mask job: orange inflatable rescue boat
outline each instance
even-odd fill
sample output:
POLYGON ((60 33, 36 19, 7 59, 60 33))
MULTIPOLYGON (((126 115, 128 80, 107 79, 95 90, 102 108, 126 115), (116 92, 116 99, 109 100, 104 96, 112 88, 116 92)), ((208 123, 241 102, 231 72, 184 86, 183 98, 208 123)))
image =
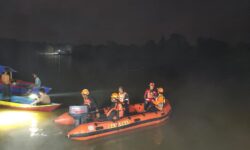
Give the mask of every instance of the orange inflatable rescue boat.
MULTIPOLYGON (((95 121, 87 123, 82 124, 78 126, 70 131, 69 131, 67 135, 69 139, 78 140, 88 140, 113 134, 119 133, 125 131, 140 128, 147 126, 158 124, 168 119, 171 109, 171 107, 169 103, 168 103, 164 106, 163 110, 155 112, 144 112, 144 105, 142 104, 138 104, 130 105, 129 107, 129 111, 131 115, 121 118, 115 121, 95 121)), ((75 121, 73 117, 72 117, 67 113, 62 114, 62 115, 55 119, 55 122, 60 124, 67 125, 73 125, 75 121)))

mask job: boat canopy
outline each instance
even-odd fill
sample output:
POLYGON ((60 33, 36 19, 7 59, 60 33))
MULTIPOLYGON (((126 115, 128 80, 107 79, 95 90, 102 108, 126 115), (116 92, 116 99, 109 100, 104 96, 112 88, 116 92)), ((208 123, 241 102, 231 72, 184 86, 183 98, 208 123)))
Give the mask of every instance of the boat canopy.
POLYGON ((8 69, 9 72, 18 72, 12 68, 8 66, 6 66, 0 65, 0 74, 1 74, 6 70, 4 69, 8 69))

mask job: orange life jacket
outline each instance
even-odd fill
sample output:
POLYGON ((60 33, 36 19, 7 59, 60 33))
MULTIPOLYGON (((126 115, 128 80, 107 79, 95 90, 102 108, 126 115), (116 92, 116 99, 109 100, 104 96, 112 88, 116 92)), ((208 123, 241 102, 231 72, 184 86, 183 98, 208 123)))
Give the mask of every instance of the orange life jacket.
POLYGON ((155 106, 158 110, 162 110, 166 100, 164 96, 165 95, 160 94, 154 101, 152 101, 155 106))
POLYGON ((87 98, 83 100, 83 104, 86 105, 90 106, 91 104, 91 100, 88 98, 87 98))
POLYGON ((157 92, 154 90, 150 91, 152 90, 148 89, 145 91, 144 97, 146 101, 150 101, 154 100, 157 95, 157 92))
MULTIPOLYGON (((124 101, 130 101, 128 100, 130 99, 126 98, 127 93, 125 92, 122 93, 118 93, 119 99, 120 102, 124 103, 124 101)), ((130 102, 128 102, 128 103, 129 103, 130 102)))
POLYGON ((115 106, 108 111, 106 115, 109 116, 112 111, 114 110, 118 112, 119 113, 119 117, 123 117, 124 115, 124 110, 122 105, 123 104, 119 102, 115 102, 115 106))

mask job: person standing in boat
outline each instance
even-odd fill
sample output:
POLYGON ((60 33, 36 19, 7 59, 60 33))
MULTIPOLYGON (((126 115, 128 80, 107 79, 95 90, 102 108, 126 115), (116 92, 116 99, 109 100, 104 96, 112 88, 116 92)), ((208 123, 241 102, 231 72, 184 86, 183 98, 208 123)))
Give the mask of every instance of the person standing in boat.
POLYGON ((83 105, 89 106, 88 107, 88 109, 90 112, 97 111, 97 106, 95 102, 94 102, 92 98, 89 97, 90 93, 88 89, 83 89, 81 92, 81 93, 83 100, 83 105))
POLYGON ((146 90, 144 94, 144 98, 145 102, 144 103, 144 107, 145 111, 149 111, 147 110, 153 105, 152 102, 158 95, 155 89, 155 84, 154 82, 150 82, 149 87, 150 88, 146 90))
POLYGON ((32 75, 34 79, 34 84, 33 84, 29 86, 28 85, 28 89, 25 95, 28 95, 32 93, 33 92, 38 93, 40 88, 41 88, 41 85, 42 83, 40 79, 37 74, 33 73, 32 75))
POLYGON ((42 83, 40 79, 37 75, 38 74, 33 73, 33 77, 35 81, 34 84, 33 88, 35 88, 39 89, 40 88, 42 83))
POLYGON ((119 100, 122 104, 125 110, 124 113, 126 116, 129 115, 129 94, 128 96, 127 92, 125 92, 123 87, 121 85, 118 89, 118 92, 119 100))
POLYGON ((39 91, 39 95, 37 99, 38 100, 36 100, 32 103, 30 104, 35 105, 43 105, 50 104, 51 103, 51 99, 50 98, 46 93, 44 88, 40 88, 39 91))
POLYGON ((166 104, 166 99, 164 95, 163 96, 164 90, 162 87, 158 87, 160 88, 157 88, 158 95, 155 100, 152 101, 153 105, 154 103, 153 107, 150 108, 150 111, 161 111, 163 109, 165 102, 166 104))
POLYGON ((3 92, 2 90, 3 95, 3 99, 9 101, 10 101, 11 93, 11 87, 10 89, 11 83, 11 78, 6 68, 4 72, 1 76, 1 80, 3 84, 3 92))
POLYGON ((114 103, 114 106, 108 111, 106 115, 108 120, 112 120, 116 119, 115 120, 120 118, 124 116, 124 112, 122 104, 119 99, 119 94, 117 93, 112 93, 111 98, 111 102, 114 103))

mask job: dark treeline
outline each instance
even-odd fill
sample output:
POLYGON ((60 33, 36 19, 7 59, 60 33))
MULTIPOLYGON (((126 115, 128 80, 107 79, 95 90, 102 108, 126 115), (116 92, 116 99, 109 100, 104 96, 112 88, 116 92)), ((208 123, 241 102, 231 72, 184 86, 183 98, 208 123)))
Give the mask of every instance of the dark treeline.
MULTIPOLYGON (((173 34, 168 37, 170 38, 161 37, 159 41, 150 40, 141 45, 137 45, 133 44, 129 45, 125 45, 110 41, 105 44, 94 45, 88 44, 72 45, 72 56, 74 59, 78 59, 84 62, 88 62, 93 61, 93 65, 102 65, 105 67, 113 67, 114 69, 121 68, 129 70, 144 69, 148 70, 152 69, 161 71, 167 68, 168 70, 172 68, 178 68, 185 70, 207 68, 217 69, 225 73, 236 73, 240 71, 245 71, 249 74, 250 54, 250 44, 242 42, 234 45, 231 45, 225 42, 210 38, 198 38, 195 44, 191 45, 184 36, 177 34, 173 34)), ((0 49, 3 53, 0 59, 4 59, 6 55, 12 55, 14 59, 18 59, 19 55, 23 55, 24 51, 31 52, 35 52, 48 51, 48 47, 62 47, 70 44, 58 43, 26 42, 9 39, 0 39, 0 49)))
MULTIPOLYGON (((108 42, 104 45, 96 45, 86 44, 75 46, 73 49, 73 57, 78 59, 90 61, 91 60, 107 64, 108 66, 119 67, 125 67, 131 69, 141 69, 145 68, 149 70, 153 69, 157 71, 163 71, 168 70, 166 72, 170 73, 171 70, 176 71, 176 69, 186 70, 187 72, 191 69, 209 69, 218 70, 223 73, 228 74, 236 74, 240 71, 245 71, 249 74, 250 54, 250 44, 242 42, 234 45, 231 45, 223 41, 218 40, 210 38, 198 38, 195 44, 191 45, 184 36, 177 34, 172 34, 169 38, 161 37, 159 41, 150 40, 144 43, 146 44, 140 46, 132 44, 130 45, 125 45, 119 44, 115 42, 108 42)), ((174 72, 172 75, 176 75, 174 72)))
MULTIPOLYGON (((152 81, 163 84, 168 87, 172 87, 176 85, 183 85, 186 83, 193 82, 194 80, 214 82, 219 85, 230 80, 242 83, 250 83, 250 58, 250 44, 242 42, 237 44, 231 45, 223 41, 209 38, 198 38, 195 44, 190 44, 185 37, 179 34, 173 34, 167 38, 161 37, 158 41, 150 40, 141 45, 132 44, 130 45, 124 45, 111 41, 104 44, 96 45, 92 44, 70 45, 72 52, 71 56, 59 56, 47 57, 39 54, 42 52, 50 52, 59 48, 68 47, 70 44, 58 43, 47 43, 25 42, 9 39, 0 39, 0 64, 11 66, 19 71, 18 78, 31 80, 31 76, 26 76, 34 72, 38 72, 45 84, 49 84, 56 90, 61 88, 61 81, 70 86, 62 88, 62 90, 69 91, 76 91, 82 88, 82 85, 96 89, 111 89, 120 85, 129 88, 133 99, 141 99, 140 95, 143 91, 147 82, 152 81)), ((108 96, 108 92, 104 94, 99 94, 99 97, 108 96)))

